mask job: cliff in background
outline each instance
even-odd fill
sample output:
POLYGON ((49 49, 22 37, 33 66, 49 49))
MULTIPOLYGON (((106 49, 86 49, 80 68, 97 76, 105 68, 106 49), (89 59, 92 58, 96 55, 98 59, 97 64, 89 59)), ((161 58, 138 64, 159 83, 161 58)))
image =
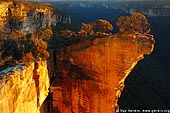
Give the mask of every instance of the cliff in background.
POLYGON ((82 112, 101 113, 114 113, 119 107, 117 104, 118 97, 119 98, 124 87, 124 81, 128 75, 132 70, 135 66, 139 60, 143 59, 143 55, 145 54, 149 55, 152 51, 154 47, 154 38, 150 35, 121 33, 123 34, 117 34, 103 37, 103 38, 94 39, 83 41, 65 48, 57 58, 58 63, 57 67, 58 73, 58 77, 56 77, 51 86, 50 91, 52 99, 52 113, 59 113, 57 112, 66 113, 72 113, 70 112, 78 113, 82 112))
POLYGON ((46 62, 42 61, 39 61, 35 63, 31 63, 30 66, 27 67, 23 66, 20 64, 12 68, 8 68, 5 70, 1 71, 0 76, 1 76, 0 85, 0 112, 3 113, 38 113, 40 112, 40 108, 44 101, 48 95, 48 90, 50 86, 50 80, 48 74, 47 66, 46 62))
POLYGON ((21 1, 14 3, 16 2, 9 2, 1 1, 0 4, 0 28, 3 29, 7 30, 11 29, 15 30, 19 30, 24 34, 32 33, 37 31, 37 30, 41 28, 45 28, 53 26, 56 26, 57 23, 60 23, 68 25, 71 24, 71 19, 68 15, 64 14, 58 10, 55 10, 48 4, 37 2, 34 3, 34 4, 30 2, 21 2, 21 1))

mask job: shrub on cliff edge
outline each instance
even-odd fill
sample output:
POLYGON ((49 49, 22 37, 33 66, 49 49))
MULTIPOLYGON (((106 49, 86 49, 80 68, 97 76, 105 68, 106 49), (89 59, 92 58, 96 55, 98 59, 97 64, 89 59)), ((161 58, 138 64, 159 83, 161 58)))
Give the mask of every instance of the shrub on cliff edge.
POLYGON ((140 13, 135 12, 130 16, 123 16, 119 17, 116 23, 119 28, 119 31, 122 32, 138 32, 143 34, 144 33, 149 33, 150 31, 150 25, 147 19, 144 15, 140 13))

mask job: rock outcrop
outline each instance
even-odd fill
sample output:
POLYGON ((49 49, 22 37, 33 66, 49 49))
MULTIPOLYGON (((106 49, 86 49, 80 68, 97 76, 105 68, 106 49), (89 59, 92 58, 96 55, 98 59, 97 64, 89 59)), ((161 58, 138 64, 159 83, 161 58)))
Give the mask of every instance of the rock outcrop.
POLYGON ((56 77, 51 86, 50 91, 52 99, 52 113, 59 113, 57 112, 66 113, 113 113, 118 112, 118 108, 117 101, 123 89, 124 85, 124 81, 128 75, 132 70, 135 66, 139 60, 143 59, 143 54, 149 55, 152 51, 154 47, 154 40, 151 35, 143 34, 138 34, 118 33, 120 34, 111 35, 96 39, 90 39, 70 46, 65 48, 61 54, 57 56, 58 66, 57 64, 58 73, 58 77, 56 77))
POLYGON ((44 101, 48 95, 48 90, 50 86, 50 80, 48 76, 47 64, 43 61, 39 61, 35 63, 31 63, 31 65, 27 67, 25 67, 20 64, 12 68, 7 68, 7 69, 0 72, 1 76, 0 85, 0 112, 3 113, 38 113, 40 112, 40 108, 44 101))

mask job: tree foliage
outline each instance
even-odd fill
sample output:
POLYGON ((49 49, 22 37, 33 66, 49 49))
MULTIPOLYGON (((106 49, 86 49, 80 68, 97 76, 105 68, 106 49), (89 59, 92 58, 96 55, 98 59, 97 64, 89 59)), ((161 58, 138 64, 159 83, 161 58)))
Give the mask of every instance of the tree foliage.
POLYGON ((31 39, 32 44, 33 42, 33 46, 31 50, 31 51, 33 54, 34 58, 38 59, 38 58, 42 57, 41 58, 45 60, 46 59, 49 57, 49 54, 47 50, 46 51, 48 44, 46 42, 41 39, 37 39, 37 38, 33 36, 31 39))
POLYGON ((50 28, 43 28, 37 31, 38 35, 39 38, 44 39, 50 39, 52 37, 53 33, 52 29, 50 28))
POLYGON ((9 38, 9 39, 3 41, 2 48, 2 59, 6 59, 5 58, 10 56, 14 59, 19 60, 20 58, 18 53, 19 53, 17 46, 17 41, 13 39, 9 38))
POLYGON ((47 9, 51 11, 52 11, 52 8, 48 6, 50 5, 38 3, 33 4, 30 2, 23 2, 20 0, 8 0, 12 3, 8 5, 7 10, 7 16, 4 25, 5 23, 4 28, 8 27, 11 29, 1 29, 0 32, 0 70, 8 66, 14 65, 18 62, 20 62, 24 63, 33 61, 35 58, 35 60, 39 60, 40 56, 43 60, 46 60, 49 56, 49 54, 47 50, 48 45, 47 43, 51 38, 53 34, 53 32, 51 28, 50 27, 46 28, 36 29, 36 27, 35 26, 36 32, 25 35, 23 34, 21 28, 22 30, 24 20, 23 20, 25 16, 24 17, 21 13, 22 8, 25 12, 30 12, 33 10, 39 9, 39 8, 43 9, 47 9), (22 6, 28 6, 23 8, 22 6))
POLYGON ((89 24, 82 23, 82 28, 80 29, 84 31, 88 33, 87 34, 93 35, 92 34, 94 33, 93 29, 93 25, 89 24))
POLYGON ((58 37, 63 38, 67 38, 74 37, 76 35, 73 31, 66 29, 68 30, 63 30, 58 32, 58 37))
POLYGON ((21 60, 23 64, 28 65, 31 63, 29 62, 33 62, 34 58, 32 52, 27 52, 29 53, 24 54, 21 60))
POLYGON ((87 32, 84 30, 80 30, 77 34, 78 37, 87 37, 87 32))
POLYGON ((49 54, 47 50, 46 50, 48 46, 47 42, 43 40, 49 40, 52 34, 52 31, 49 29, 42 29, 41 31, 40 29, 38 33, 33 33, 25 36, 20 32, 16 30, 15 32, 13 31, 9 33, 11 34, 1 35, 5 37, 3 38, 1 38, 0 41, 0 69, 2 69, 9 66, 14 65, 18 62, 21 61, 25 64, 27 65, 35 59, 35 60, 39 60, 40 56, 42 58, 40 59, 46 60, 49 56, 49 54))
POLYGON ((95 21, 95 23, 94 28, 95 32, 108 32, 113 30, 113 27, 111 23, 106 20, 99 19, 95 21))
POLYGON ((93 22, 88 24, 82 23, 82 25, 81 30, 80 30, 76 32, 74 32, 70 30, 66 29, 67 30, 62 30, 57 33, 57 37, 60 39, 63 39, 64 42, 65 39, 74 38, 80 38, 100 36, 105 36, 106 34, 107 33, 113 30, 113 27, 111 23, 106 20, 99 19, 93 22))
POLYGON ((113 27, 111 23, 106 20, 99 19, 89 24, 85 24, 85 23, 82 24, 82 28, 80 28, 88 33, 86 34, 92 35, 97 32, 108 32, 113 30, 113 27))
POLYGON ((123 16, 119 17, 116 23, 119 28, 120 32, 128 32, 126 31, 134 32, 145 33, 149 33, 150 31, 150 25, 147 19, 144 15, 140 13, 135 12, 130 16, 123 16))

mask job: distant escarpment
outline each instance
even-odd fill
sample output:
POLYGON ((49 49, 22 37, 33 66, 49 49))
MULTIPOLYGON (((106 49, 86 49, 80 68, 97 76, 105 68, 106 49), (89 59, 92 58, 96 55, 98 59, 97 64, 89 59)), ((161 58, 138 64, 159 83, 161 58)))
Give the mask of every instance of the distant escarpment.
POLYGON ((143 56, 144 54, 149 55, 152 51, 154 47, 154 40, 152 35, 136 33, 117 33, 119 34, 104 36, 103 38, 91 39, 86 40, 72 45, 64 48, 64 49, 57 57, 57 68, 58 76, 56 77, 51 85, 50 92, 52 99, 52 113, 59 113, 57 112, 66 113, 72 113, 70 112, 78 113, 82 112, 87 113, 113 113, 118 112, 119 107, 117 104, 118 98, 119 98, 124 87, 124 81, 128 75, 136 65, 138 61, 144 58, 143 56))

